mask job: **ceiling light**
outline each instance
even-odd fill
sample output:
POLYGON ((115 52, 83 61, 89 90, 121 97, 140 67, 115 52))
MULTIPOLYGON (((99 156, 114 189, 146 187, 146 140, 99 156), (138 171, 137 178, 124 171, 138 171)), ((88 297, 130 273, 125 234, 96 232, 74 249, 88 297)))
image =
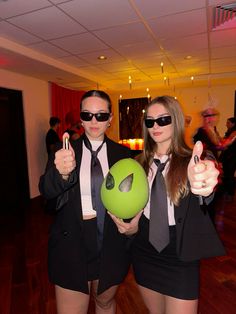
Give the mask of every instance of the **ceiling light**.
POLYGON ((132 80, 130 75, 129 77, 129 84, 130 90, 132 87, 132 80))
POLYGON ((160 63, 161 69, 161 73, 164 73, 164 63, 162 62, 160 63))
POLYGON ((192 56, 190 55, 188 55, 183 59, 188 60, 192 59, 192 56))
POLYGON ((106 56, 102 55, 101 55, 97 58, 100 60, 106 60, 108 58, 106 56))

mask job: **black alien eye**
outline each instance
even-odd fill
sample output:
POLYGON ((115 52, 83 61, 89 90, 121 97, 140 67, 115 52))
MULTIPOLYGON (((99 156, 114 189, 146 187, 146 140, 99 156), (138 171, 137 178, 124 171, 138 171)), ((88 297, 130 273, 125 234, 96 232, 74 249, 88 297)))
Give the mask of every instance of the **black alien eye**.
POLYGON ((110 172, 109 172, 106 179, 106 187, 109 191, 110 190, 114 188, 115 182, 113 177, 110 172))
POLYGON ((130 190, 132 186, 133 178, 133 174, 128 175, 124 180, 123 179, 119 186, 119 190, 122 192, 126 192, 130 191, 130 190))

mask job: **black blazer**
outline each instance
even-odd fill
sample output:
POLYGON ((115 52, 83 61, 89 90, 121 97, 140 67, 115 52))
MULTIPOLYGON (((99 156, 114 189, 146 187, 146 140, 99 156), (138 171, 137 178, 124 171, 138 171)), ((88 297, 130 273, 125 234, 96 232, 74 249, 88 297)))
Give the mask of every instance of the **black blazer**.
POLYGON ((191 261, 225 254, 225 250, 219 238, 216 230, 208 214, 207 205, 199 206, 199 200, 197 196, 190 192, 187 197, 183 198, 180 202, 179 206, 175 206, 174 212, 175 216, 176 225, 177 247, 177 254, 181 260, 186 261, 191 261))
MULTIPOLYGON (((48 255, 48 268, 50 281, 65 288, 83 292, 89 294, 87 281, 86 268, 86 260, 85 251, 83 246, 82 235, 83 224, 81 203, 79 175, 82 153, 82 138, 78 139, 71 144, 75 150, 76 168, 70 176, 68 181, 63 180, 61 176, 55 167, 54 162, 54 155, 50 156, 45 173, 40 179, 39 185, 39 189, 42 195, 47 199, 56 199, 57 209, 55 220, 51 228, 49 236, 48 255)), ((112 286, 121 283, 127 274, 130 263, 130 254, 128 247, 129 238, 124 235, 119 233, 116 226, 108 214, 106 213, 104 225, 104 235, 99 279, 98 294, 112 286)), ((131 151, 127 148, 116 143, 106 137, 105 139, 107 148, 109 168, 120 159, 131 157, 131 151)))

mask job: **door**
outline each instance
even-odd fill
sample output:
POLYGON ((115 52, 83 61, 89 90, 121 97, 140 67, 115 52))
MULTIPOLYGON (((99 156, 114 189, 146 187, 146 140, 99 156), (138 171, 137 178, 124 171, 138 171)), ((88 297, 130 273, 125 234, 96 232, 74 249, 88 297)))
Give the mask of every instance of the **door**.
POLYGON ((1 197, 0 202, 1 204, 0 211, 9 208, 17 206, 18 207, 29 200, 29 187, 28 176, 27 159, 25 137, 25 131, 23 109, 22 92, 20 91, 3 88, 0 88, 0 173, 1 177, 0 182, 0 193, 1 197))

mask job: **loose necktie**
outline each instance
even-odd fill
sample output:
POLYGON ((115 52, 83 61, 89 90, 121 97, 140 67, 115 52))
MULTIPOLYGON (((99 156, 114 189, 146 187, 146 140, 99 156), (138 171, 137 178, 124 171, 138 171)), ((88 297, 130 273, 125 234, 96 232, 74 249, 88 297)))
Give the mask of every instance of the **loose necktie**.
POLYGON ((86 147, 90 150, 91 154, 91 192, 93 209, 97 212, 97 230, 98 250, 100 251, 102 246, 103 232, 104 220, 105 214, 105 210, 101 200, 100 193, 101 186, 104 178, 100 162, 97 156, 99 151, 100 151, 104 143, 104 140, 102 143, 97 149, 98 150, 94 151, 93 152, 91 144, 88 138, 84 135, 84 143, 86 147))
POLYGON ((168 219, 167 200, 167 196, 164 178, 162 173, 168 160, 164 163, 161 163, 159 159, 153 159, 158 168, 157 169, 156 175, 153 181, 151 190, 150 211, 149 235, 149 240, 154 247, 155 247, 158 252, 160 252, 168 245, 169 241, 169 226, 168 219))

